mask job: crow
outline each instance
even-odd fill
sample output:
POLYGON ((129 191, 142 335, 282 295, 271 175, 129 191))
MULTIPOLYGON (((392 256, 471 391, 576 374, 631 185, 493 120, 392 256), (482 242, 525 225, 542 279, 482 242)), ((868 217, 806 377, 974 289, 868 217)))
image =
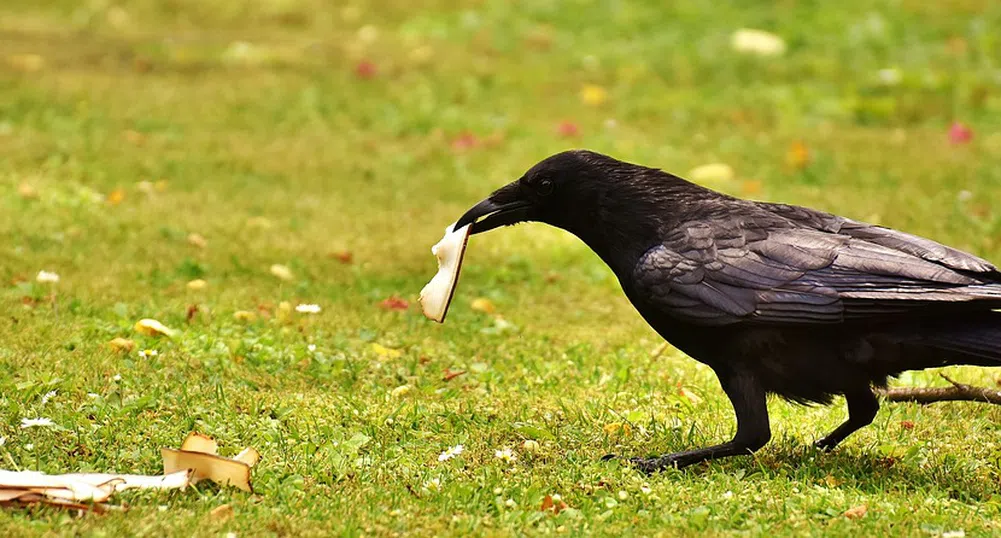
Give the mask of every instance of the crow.
POLYGON ((815 445, 829 451, 852 433, 872 422, 880 406, 872 387, 886 387, 887 379, 904 371, 951 365, 1001 366, 1001 272, 988 261, 928 239, 803 207, 739 199, 705 188, 660 170, 623 162, 595 152, 577 149, 550 156, 470 209, 455 223, 455 230, 471 223, 471 234, 526 221, 543 222, 575 234, 612 269, 628 299, 646 322, 673 346, 713 369, 736 414, 736 435, 727 443, 650 458, 632 458, 629 462, 647 473, 713 459, 754 453, 771 439, 766 397, 770 393, 798 403, 830 404, 834 395, 844 395, 849 418, 815 445))

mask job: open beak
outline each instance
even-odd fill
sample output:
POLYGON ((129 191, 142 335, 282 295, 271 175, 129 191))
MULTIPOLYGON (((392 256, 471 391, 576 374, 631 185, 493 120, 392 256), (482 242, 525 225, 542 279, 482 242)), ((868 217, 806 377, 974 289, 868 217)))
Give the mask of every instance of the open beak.
POLYGON ((475 234, 488 231, 498 227, 514 224, 528 220, 531 204, 518 198, 518 185, 513 183, 496 191, 488 197, 471 208, 457 221, 453 229, 457 230, 472 223, 471 233, 475 234))

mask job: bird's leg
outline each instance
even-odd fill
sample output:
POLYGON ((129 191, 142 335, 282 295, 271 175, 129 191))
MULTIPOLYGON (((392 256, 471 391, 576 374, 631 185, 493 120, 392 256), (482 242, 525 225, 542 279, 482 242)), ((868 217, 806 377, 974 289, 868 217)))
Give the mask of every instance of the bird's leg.
POLYGON ((765 445, 771 438, 765 391, 758 381, 748 372, 740 370, 717 371, 723 389, 729 398, 736 412, 737 432, 731 441, 713 446, 646 459, 642 458, 635 458, 630 461, 640 470, 649 473, 663 470, 670 467, 680 468, 707 460, 724 457, 750 454, 765 445))
POLYGON ((815 443, 817 448, 827 451, 834 448, 852 433, 861 428, 870 424, 878 412, 879 402, 869 386, 864 388, 852 391, 845 391, 845 397, 849 414, 848 419, 829 434, 815 443))

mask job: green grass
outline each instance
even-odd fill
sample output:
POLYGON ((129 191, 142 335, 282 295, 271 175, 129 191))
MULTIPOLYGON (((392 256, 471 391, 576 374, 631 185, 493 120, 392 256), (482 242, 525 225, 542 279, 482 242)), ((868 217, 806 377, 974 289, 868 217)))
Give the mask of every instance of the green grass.
MULTIPOLYGON (((771 401, 774 441, 757 454, 649 477, 597 459, 608 451, 635 456, 680 450, 723 440, 733 431, 731 411, 711 371, 673 350, 652 357, 660 341, 626 302, 609 270, 574 237, 536 224, 473 237, 449 321, 441 327, 424 319, 414 304, 405 313, 381 309, 378 303, 394 295, 410 300, 435 270, 428 248, 463 210, 550 153, 583 146, 682 174, 701 163, 728 162, 738 177, 712 186, 739 195, 808 205, 922 234, 1001 262, 1001 5, 988 1, 790 1, 745 8, 735 2, 533 2, 482 1, 384 2, 134 0, 129 2, 5 0, 0 15, 0 374, 0 467, 55 472, 88 471, 159 472, 161 446, 175 446, 192 429, 217 437, 227 455, 254 445, 265 457, 254 473, 255 495, 201 483, 195 491, 121 494, 128 512, 86 517, 39 507, 0 511, 2 535, 407 535, 616 534, 931 536, 964 528, 967 536, 1001 533, 999 411, 992 406, 886 404, 873 424, 827 455, 809 446, 844 418, 843 404, 812 409, 771 401), (783 58, 741 57, 730 49, 729 34, 741 27, 759 27, 784 35, 790 48, 783 58), (172 341, 136 336, 131 325, 148 316, 180 331, 172 341), (321 314, 276 320, 282 302, 320 304, 321 314), (796 140, 809 147, 811 162, 804 170, 787 165, 786 153, 796 140), (128 337, 157 357, 113 353, 106 342, 128 337), (958 119, 976 133, 968 145, 950 145, 946 130, 958 119), (586 83, 607 89, 607 103, 587 107, 578 96, 586 83), (553 517, 538 510, 543 498, 557 492, 571 508, 553 517), (476 297, 489 298, 510 328, 469 306, 476 297), (21 418, 50 417, 59 427, 20 429, 21 418), (273 263, 289 265, 295 278, 284 282, 268 273, 273 263), (466 132, 482 143, 462 152, 452 144, 466 132), (33 281, 43 268, 62 276, 55 286, 33 281), (899 69, 898 85, 880 83, 879 69, 899 69), (376 64, 374 79, 355 75, 362 59, 376 64), (563 120, 580 127, 573 139, 556 133, 563 120), (209 511, 231 504, 235 517, 219 521, 209 511), (459 443, 462 455, 439 463, 438 454, 459 443), (861 520, 841 515, 859 504, 869 508, 861 520), (493 456, 504 447, 515 451, 513 464, 493 456), (399 357, 381 356, 372 343, 401 351, 399 357), (205 249, 188 244, 191 232, 207 238, 205 249), (236 311, 258 312, 257 321, 235 320, 236 311), (185 287, 195 277, 209 282, 202 292, 185 287), (607 425, 629 423, 627 436, 607 425), (445 382, 446 370, 467 373, 445 382)), ((953 368, 949 374, 973 383, 993 385, 996 370, 953 368)), ((934 371, 905 376, 903 384, 942 384, 934 371)))

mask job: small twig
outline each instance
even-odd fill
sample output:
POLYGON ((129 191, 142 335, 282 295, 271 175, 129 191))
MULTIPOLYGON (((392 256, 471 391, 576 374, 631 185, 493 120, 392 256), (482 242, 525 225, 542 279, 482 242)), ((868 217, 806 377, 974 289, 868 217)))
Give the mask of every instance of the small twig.
POLYGON ((1001 405, 1001 391, 983 387, 977 387, 956 382, 943 374, 939 375, 953 386, 938 388, 897 388, 877 390, 877 394, 889 401, 908 402, 916 402, 922 404, 928 404, 945 401, 974 401, 1001 405))

